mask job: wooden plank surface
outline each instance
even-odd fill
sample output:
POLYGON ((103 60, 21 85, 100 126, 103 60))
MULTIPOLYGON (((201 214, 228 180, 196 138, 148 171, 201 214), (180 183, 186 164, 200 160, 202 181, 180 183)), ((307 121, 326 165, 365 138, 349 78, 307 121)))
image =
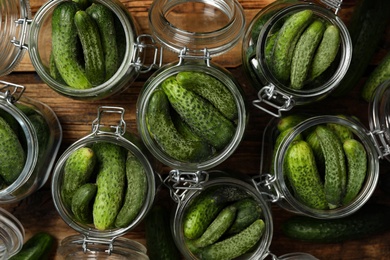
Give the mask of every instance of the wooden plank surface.
MULTIPOLYGON (((136 132, 135 117, 137 95, 150 74, 141 75, 123 94, 100 101, 78 101, 66 98, 53 91, 39 78, 26 55, 21 63, 14 72, 1 79, 27 86, 24 95, 41 101, 49 105, 56 113, 63 127, 63 140, 59 153, 60 154, 71 144, 82 137, 90 133, 92 121, 96 118, 98 105, 112 105, 124 107, 126 111, 125 117, 131 132, 136 132)), ((340 259, 344 260, 361 259, 390 259, 390 233, 383 233, 366 239, 350 241, 342 243, 326 244, 303 243, 286 238, 280 231, 280 225, 286 218, 292 215, 276 205, 272 205, 274 220, 274 233, 270 251, 277 256, 291 252, 307 252, 321 259, 340 259)), ((239 47, 219 57, 216 57, 213 61, 228 68, 237 78, 241 84, 248 102, 250 115, 247 131, 243 140, 236 152, 227 160, 216 168, 221 169, 228 169, 241 174, 258 175, 261 156, 262 135, 265 127, 271 117, 251 105, 252 101, 257 98, 257 93, 250 84, 241 66, 241 55, 239 47)), ((76 233, 73 229, 66 225, 60 217, 54 207, 50 192, 51 179, 44 187, 23 201, 3 206, 18 218, 26 229, 26 240, 37 231, 46 231, 55 236, 57 244, 66 237, 76 233)), ((352 114, 359 117, 368 128, 368 105, 360 99, 358 87, 347 97, 341 98, 328 98, 320 102, 296 109, 304 111, 352 114)), ((140 33, 149 33, 148 18, 148 11, 152 1, 148 0, 121 0, 140 26, 140 33)), ((244 9, 248 24, 256 13, 273 1, 269 0, 241 0, 240 2, 244 9)), ((367 73, 368 73, 390 47, 389 28, 386 33, 367 73)), ((145 244, 144 229, 142 224, 124 236, 145 244)), ((370 201, 378 201, 389 204, 390 200, 378 187, 370 201)), ((340 14, 343 20, 348 24, 348 17, 354 6, 353 4, 344 7, 340 14)), ((47 1, 41 0, 30 0, 33 15, 47 1)), ((389 168, 388 162, 381 161, 381 174, 386 174, 389 168)), ((52 259, 61 259, 53 251, 52 259)))

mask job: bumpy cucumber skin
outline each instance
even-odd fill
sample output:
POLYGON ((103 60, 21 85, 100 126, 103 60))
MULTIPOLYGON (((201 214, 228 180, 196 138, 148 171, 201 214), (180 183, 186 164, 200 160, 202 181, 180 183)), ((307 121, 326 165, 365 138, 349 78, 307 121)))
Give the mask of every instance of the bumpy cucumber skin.
POLYGON ((341 142, 344 142, 345 140, 352 139, 353 137, 353 133, 347 126, 335 123, 328 123, 326 126, 332 130, 339 138, 341 142))
POLYGON ((81 10, 85 10, 91 5, 91 1, 89 0, 71 0, 74 2, 78 5, 81 10))
POLYGON ((293 53, 291 65, 290 82, 290 87, 293 89, 302 89, 307 78, 308 73, 310 69, 312 60, 315 52, 322 38, 325 28, 324 23, 318 19, 315 19, 305 30, 300 37, 297 43, 293 53))
POLYGON ((42 160, 47 148, 47 145, 49 141, 50 134, 50 130, 48 125, 46 121, 42 115, 37 113, 33 113, 35 114, 28 116, 36 132, 38 141, 38 149, 39 147, 38 156, 39 160, 42 160))
POLYGON ((105 81, 105 65, 103 49, 99 29, 96 23, 86 11, 80 10, 76 12, 74 18, 74 22, 76 26, 77 33, 79 37, 82 47, 84 56, 85 64, 85 72, 86 76, 93 86, 99 85, 105 81))
POLYGON ((114 222, 122 204, 124 194, 126 173, 125 165, 126 161, 126 154, 123 148, 114 144, 106 142, 101 142, 94 144, 92 148, 96 154, 97 158, 98 166, 99 167, 96 181, 97 187, 97 192, 93 208, 93 222, 96 229, 105 230, 114 226, 114 222))
POLYGON ((310 146, 305 141, 302 140, 291 143, 285 156, 285 172, 292 187, 295 195, 301 202, 309 207, 316 209, 328 209, 328 203, 325 197, 324 187, 321 181, 316 165, 314 154, 310 146))
POLYGON ((303 31, 310 22, 313 15, 313 12, 309 10, 304 10, 296 13, 287 18, 279 32, 274 48, 272 69, 276 77, 279 81, 283 83, 287 83, 290 76, 291 66, 291 62, 293 54, 294 49, 299 37, 303 31))
POLYGON ((89 181, 93 172, 96 162, 96 157, 94 152, 91 148, 83 147, 76 150, 70 155, 65 163, 63 175, 63 181, 61 187, 61 195, 63 202, 65 206, 70 207, 71 205, 73 195, 76 190, 81 186, 89 181))
POLYGON ((237 234, 231 237, 211 245, 202 250, 200 259, 224 260, 233 259, 245 253, 251 249, 260 239, 264 232, 265 228, 265 224, 262 219, 258 219, 252 223, 249 227, 237 234))
POLYGON ((55 62, 54 56, 52 52, 51 53, 49 59, 49 68, 50 76, 58 82, 60 82, 62 84, 66 84, 61 75, 59 71, 55 62))
POLYGON ((291 115, 284 116, 278 121, 277 126, 276 126, 279 131, 282 132, 287 129, 295 126, 305 120, 307 117, 303 115, 299 114, 289 114, 291 115))
POLYGON ((132 221, 136 218, 144 202, 144 200, 147 190, 147 180, 145 171, 143 166, 141 162, 129 151, 127 155, 126 162, 126 173, 127 185, 126 192, 124 200, 123 205, 118 214, 115 221, 115 227, 126 227, 130 225, 132 221))
POLYGON ((103 51, 105 64, 105 79, 107 80, 111 78, 117 71, 119 66, 118 56, 118 52, 116 38, 116 30, 114 22, 114 15, 112 11, 105 6, 98 3, 94 3, 85 10, 95 21, 99 29, 103 51))
POLYGON ((198 135, 218 150, 223 149, 231 140, 235 133, 236 129, 233 123, 226 118, 211 104, 193 92, 181 87, 173 77, 167 79, 162 83, 162 87, 169 100, 171 105, 183 119, 194 131, 198 135))
POLYGON ((335 59, 340 48, 341 37, 339 30, 336 26, 332 25, 328 25, 325 30, 321 42, 318 47, 313 58, 308 78, 312 80, 316 78, 324 72, 331 64, 335 59))
POLYGON ((176 160, 192 162, 199 162, 209 158, 212 153, 212 147, 207 144, 206 142, 185 138, 180 134, 178 132, 174 125, 170 116, 170 107, 169 102, 165 94, 162 90, 155 90, 149 101, 146 117, 147 124, 149 133, 165 152, 176 160))
POLYGON ((227 87, 220 81, 214 77, 206 73, 201 72, 189 71, 179 72, 176 76, 177 81, 180 85, 188 90, 196 93, 204 98, 210 102, 228 119, 232 121, 236 120, 238 116, 238 112, 234 97, 227 87))
POLYGON ((283 223, 282 228, 283 233, 290 238, 300 240, 312 242, 333 243, 341 242, 366 237, 389 229, 390 225, 388 219, 390 216, 390 209, 384 205, 374 204, 367 204, 354 214, 342 218, 327 220, 317 219, 305 216, 294 216, 283 223))
POLYGON ((232 206, 237 208, 237 212, 235 220, 229 228, 227 232, 227 234, 235 234, 240 232, 243 230, 256 220, 261 218, 263 214, 263 212, 259 204, 252 198, 248 198, 239 201, 233 204, 232 206))
POLYGON ((226 204, 226 203, 235 201, 246 198, 249 196, 246 192, 236 187, 230 186, 219 186, 217 187, 212 187, 202 192, 199 196, 194 199, 186 210, 183 219, 183 228, 184 236, 189 239, 195 239, 201 236, 208 226, 212 221, 218 213, 226 204))
POLYGON ((20 142, 17 136, 7 122, 0 116, 0 175, 4 180, 7 184, 11 184, 18 178, 24 167, 26 159, 26 155, 20 142))
POLYGON ((345 193, 346 183, 347 178, 345 157, 341 142, 337 135, 330 129, 323 125, 318 125, 315 130, 315 132, 320 143, 325 160, 325 178, 324 187, 326 198, 331 208, 339 206, 343 197, 345 193))
POLYGON ((45 232, 40 232, 33 235, 23 246, 21 250, 15 255, 8 259, 13 260, 40 260, 49 259, 49 254, 53 247, 55 240, 53 236, 45 232))
POLYGON ((312 150, 314 154, 316 162, 317 168, 319 170, 320 174, 325 171, 325 160, 320 143, 316 134, 314 131, 312 131, 305 137, 305 141, 308 143, 312 150))
POLYGON ((92 211, 92 207, 94 199, 96 195, 97 188, 96 184, 92 183, 86 183, 78 188, 74 193, 72 197, 71 207, 72 213, 73 213, 76 220, 80 222, 85 224, 89 224, 93 223, 92 211))
POLYGON ((385 81, 389 79, 390 79, 390 51, 382 60, 380 63, 374 70, 370 75, 365 83, 362 88, 361 93, 362 98, 368 102, 372 101, 373 100, 375 91, 379 86, 381 84, 385 81))
POLYGON ((77 53, 78 37, 76 31, 76 27, 74 23, 74 17, 79 8, 76 3, 69 1, 61 3, 54 9, 52 19, 52 51, 56 65, 64 81, 71 87, 79 89, 88 89, 92 87, 92 85, 87 78, 83 68, 77 59, 77 53))
POLYGON ((345 195, 342 201, 342 205, 346 205, 352 201, 356 197, 360 190, 362 186, 366 176, 367 170, 367 158, 366 151, 363 145, 358 141, 354 139, 344 140, 343 147, 347 159, 348 177, 346 191, 345 195))

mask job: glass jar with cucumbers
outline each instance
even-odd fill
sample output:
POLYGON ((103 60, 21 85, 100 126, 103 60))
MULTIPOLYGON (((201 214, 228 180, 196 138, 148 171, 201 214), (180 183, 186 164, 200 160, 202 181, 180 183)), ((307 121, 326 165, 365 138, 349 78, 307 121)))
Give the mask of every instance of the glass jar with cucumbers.
POLYGON ((357 211, 369 200, 377 185, 379 176, 380 159, 390 160, 389 143, 389 113, 390 81, 386 81, 376 90, 373 101, 370 103, 369 130, 356 117, 342 114, 338 115, 310 115, 299 113, 291 113, 280 118, 272 118, 264 132, 263 141, 262 156, 258 186, 269 199, 288 211, 321 219, 331 219, 345 217, 357 211))
POLYGON ((117 0, 109 1, 98 0, 94 1, 82 0, 60 0, 48 1, 40 7, 33 19, 28 0, 19 1, 7 0, 4 4, 6 25, 10 28, 5 28, 6 36, 0 40, 2 50, 8 50, 6 59, 12 61, 10 66, 0 66, 0 76, 16 68, 27 49, 33 67, 43 81, 51 88, 61 95, 74 99, 83 100, 99 100, 118 93, 130 86, 140 73, 148 71, 152 68, 143 63, 146 51, 141 51, 149 48, 142 37, 137 35, 137 26, 133 18, 121 2, 117 0))
POLYGON ((63 240, 59 249, 59 254, 65 258, 69 257, 83 259, 90 259, 94 257, 120 256, 126 259, 148 259, 146 255, 146 248, 139 242, 120 237, 137 226, 147 214, 153 203, 159 179, 156 171, 158 166, 137 137, 126 130, 126 124, 124 120, 124 109, 119 107, 103 106, 98 108, 98 116, 92 123, 92 132, 69 146, 59 158, 54 168, 51 188, 53 200, 57 211, 65 222, 80 234, 68 237, 63 240))
POLYGON ((231 155, 238 146, 243 137, 246 127, 248 116, 244 94, 239 84, 229 71, 215 63, 211 62, 211 58, 219 55, 232 49, 242 37, 245 21, 242 8, 238 2, 230 0, 208 1, 175 1, 159 0, 153 2, 149 12, 150 28, 163 49, 179 55, 179 60, 162 66, 146 81, 140 93, 137 103, 137 126, 142 139, 148 149, 162 163, 174 169, 193 171, 209 169, 219 164, 231 155), (210 27, 200 26, 202 23, 206 24, 212 20, 210 27))
POLYGON ((254 106, 276 117, 280 117, 285 112, 291 110, 294 106, 312 103, 327 97, 338 85, 346 73, 351 61, 352 53, 352 44, 350 35, 345 25, 338 15, 341 4, 341 0, 313 2, 315 1, 281 0, 273 3, 262 9, 252 20, 245 33, 242 48, 242 58, 243 66, 253 86, 258 92, 258 98, 252 102, 254 106))

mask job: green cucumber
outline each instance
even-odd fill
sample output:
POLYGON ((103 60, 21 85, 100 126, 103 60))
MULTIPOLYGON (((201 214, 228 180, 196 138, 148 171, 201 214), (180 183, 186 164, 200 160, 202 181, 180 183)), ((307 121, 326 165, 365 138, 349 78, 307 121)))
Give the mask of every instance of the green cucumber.
POLYGON ((0 116, 0 175, 3 179, 8 185, 14 182, 19 176, 23 169, 25 165, 26 158, 26 154, 16 134, 5 120, 0 116))
POLYGON ((317 168, 319 171, 321 177, 324 177, 321 173, 325 172, 325 160, 321 146, 321 145, 315 132, 313 131, 312 131, 308 133, 309 134, 305 137, 305 141, 308 143, 312 150, 314 154, 317 167, 317 168))
POLYGON ((262 236, 264 232, 265 228, 265 224, 262 219, 258 219, 252 223, 249 227, 237 234, 231 237, 211 245, 205 248, 201 252, 201 259, 225 260, 232 259, 242 255, 247 252, 256 245, 262 236))
POLYGON ((343 146, 344 152, 347 159, 348 176, 345 196, 342 201, 343 204, 346 205, 352 201, 357 195, 360 191, 366 176, 367 170, 367 156, 366 151, 362 143, 357 140, 353 139, 349 139, 344 141, 343 146))
POLYGON ((389 223, 390 211, 387 206, 378 204, 366 204, 354 214, 342 218, 325 220, 323 219, 317 219, 305 216, 294 216, 286 220, 282 225, 282 231, 286 236, 295 240, 300 240, 318 243, 338 243, 350 240, 359 239, 388 230, 390 227, 389 223))
POLYGON ((55 62, 54 56, 52 51, 49 58, 49 70, 50 76, 58 82, 62 84, 66 84, 61 75, 59 71, 55 62))
POLYGON ((92 183, 86 183, 78 188, 74 193, 71 203, 71 210, 74 215, 75 219, 80 222, 85 224, 89 224, 93 223, 92 209, 97 190, 96 184, 92 183))
POLYGON ((127 185, 126 192, 123 204, 116 218, 115 223, 115 227, 126 227, 130 225, 133 220, 137 217, 144 202, 147 191, 147 180, 145 171, 144 167, 140 161, 129 151, 127 154, 126 163, 126 171, 127 185))
POLYGON ((76 32, 76 27, 74 21, 74 16, 79 9, 76 3, 70 1, 66 1, 61 3, 53 10, 52 23, 52 51, 57 69, 58 69, 63 79, 70 87, 80 89, 88 89, 92 87, 92 85, 87 78, 83 67, 78 61, 77 55, 78 51, 78 36, 76 32))
POLYGON ((89 181, 93 173, 96 162, 96 156, 94 152, 91 148, 85 147, 81 147, 70 154, 65 163, 63 174, 63 180, 61 186, 61 194, 62 200, 65 206, 70 207, 71 205, 73 195, 76 190, 81 186, 89 181))
POLYGON ((317 49, 313 58, 309 72, 308 79, 312 80, 316 78, 329 68, 332 63, 335 59, 338 53, 340 46, 341 38, 339 30, 336 26, 331 24, 327 26, 325 30, 321 41, 317 49))
POLYGON ((223 149, 231 140, 235 134, 236 128, 233 123, 226 118, 210 103, 193 92, 187 90, 181 86, 174 78, 170 77, 165 80, 162 84, 162 88, 169 99, 171 105, 187 124, 192 128, 194 132, 218 150, 223 149))
POLYGON ((312 150, 308 143, 302 140, 298 140, 291 143, 286 153, 284 165, 286 174, 289 182, 294 192, 294 196, 304 204, 315 209, 328 209, 328 203, 325 197, 324 187, 321 181, 317 168, 314 155, 312 150))
POLYGON ((8 259, 13 260, 40 260, 49 259, 49 254, 53 248, 54 243, 55 239, 51 234, 44 232, 38 232, 29 239, 24 243, 22 249, 15 255, 8 259))
POLYGON ((196 141, 200 141, 202 140, 199 136, 195 134, 188 124, 184 122, 180 116, 173 110, 172 109, 171 114, 172 120, 177 130, 185 139, 190 140, 196 141))
POLYGON ((375 90, 384 82, 389 79, 390 79, 390 52, 388 52, 388 53, 381 61, 371 74, 369 76, 362 88, 361 93, 362 98, 368 102, 372 101, 374 97, 375 90))
POLYGON ((190 91, 192 91, 201 96, 207 100, 211 103, 228 119, 232 121, 236 120, 238 116, 238 111, 236 103, 233 95, 229 89, 220 81, 214 77, 208 74, 203 72, 187 71, 177 73, 176 78, 177 82, 183 87, 190 91))
POLYGON ((249 194, 242 190, 236 187, 232 186, 219 186, 215 187, 211 187, 204 191, 194 199, 186 210, 184 214, 183 221, 183 228, 184 236, 189 239, 195 239, 200 237, 204 232, 208 226, 220 211, 227 203, 235 201, 249 197, 249 194))
POLYGON ((283 131, 295 126, 305 120, 307 117, 301 114, 291 114, 289 115, 283 116, 277 123, 276 127, 279 132, 283 132, 283 131))
POLYGON ((93 222, 96 229, 103 230, 114 227, 114 223, 117 215, 121 207, 123 200, 125 185, 126 171, 125 167, 126 159, 126 155, 124 149, 120 146, 112 143, 104 142, 94 143, 92 148, 96 154, 98 166, 98 170, 96 182, 97 186, 97 192, 93 208, 93 222))
POLYGON ((74 23, 76 27, 77 34, 79 37, 82 46, 85 63, 85 73, 87 78, 93 86, 99 85, 105 81, 105 64, 103 48, 102 44, 99 30, 98 26, 92 17, 85 11, 80 10, 75 13, 74 18, 74 23))
POLYGON ((78 5, 81 10, 85 10, 91 5, 91 1, 89 0, 71 0, 74 2, 78 5))
POLYGON ((85 10, 95 21, 99 29, 103 51, 105 63, 105 76, 106 80, 110 79, 117 71, 119 66, 118 53, 116 38, 116 31, 114 19, 115 14, 108 8, 102 4, 94 3, 85 10))
POLYGON ((304 31, 300 37, 298 41, 294 50, 291 63, 290 82, 290 87, 293 89, 302 89, 304 85, 307 78, 308 73, 311 67, 311 63, 315 52, 322 38, 323 34, 325 30, 325 26, 323 22, 319 19, 315 19, 304 31))
POLYGON ((202 140, 193 140, 186 138, 178 132, 173 123, 170 114, 170 107, 169 102, 165 94, 162 90, 155 90, 152 94, 148 104, 146 118, 148 130, 150 134, 157 143, 162 149, 165 152, 170 156, 177 160, 192 162, 200 162, 210 157, 213 152, 212 147, 202 140))
POLYGON ((47 148, 48 142, 49 144, 50 132, 49 126, 47 123, 45 119, 41 114, 36 113, 32 115, 29 115, 28 117, 34 128, 36 132, 38 141, 38 160, 43 160, 47 148))
MULTIPOLYGON (((333 123, 327 123, 326 126, 336 133, 335 134, 339 137, 339 138, 341 142, 345 142, 344 141, 349 139, 353 139, 354 136, 352 131, 351 131, 349 127, 341 124, 333 123)), ((341 116, 339 117, 346 118, 346 117, 342 115, 338 115, 341 116)))
POLYGON ((315 130, 318 139, 325 159, 325 178, 324 187, 326 199, 328 201, 331 208, 337 207, 340 205, 341 201, 344 196, 346 187, 346 181, 347 177, 345 157, 341 142, 339 138, 332 130, 327 127, 323 125, 318 125, 315 130))
POLYGON ((312 10, 304 10, 295 13, 288 17, 279 31, 277 39, 275 43, 273 54, 273 59, 272 70, 278 80, 283 83, 287 83, 290 77, 291 66, 291 62, 295 46, 300 36, 304 30, 311 21, 313 14, 312 10))
POLYGON ((258 202, 257 202, 252 198, 248 198, 246 199, 240 200, 231 205, 237 208, 236 218, 232 224, 229 228, 226 234, 230 235, 232 234, 236 234, 240 232, 246 228, 257 219, 261 218, 263 214, 263 212, 258 202))

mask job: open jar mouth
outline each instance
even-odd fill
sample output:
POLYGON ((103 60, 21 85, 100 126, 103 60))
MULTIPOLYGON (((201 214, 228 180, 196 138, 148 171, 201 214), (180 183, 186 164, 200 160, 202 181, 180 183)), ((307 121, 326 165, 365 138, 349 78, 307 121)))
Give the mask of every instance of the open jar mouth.
POLYGON ((153 34, 162 44, 170 50, 179 53, 185 46, 193 55, 202 54, 204 49, 207 48, 211 56, 224 53, 235 46, 240 39, 244 31, 245 23, 245 19, 241 5, 236 0, 198 1, 200 0, 190 1, 184 1, 176 0, 172 1, 164 0, 159 0, 153 2, 149 12, 149 20, 153 34))
POLYGON ((329 10, 321 6, 311 3, 298 3, 284 8, 277 12, 265 23, 258 36, 256 50, 256 58, 260 72, 265 77, 269 84, 281 89, 286 94, 297 98, 296 103, 303 103, 307 102, 306 98, 319 97, 323 97, 330 93, 340 82, 345 75, 349 67, 352 56, 352 42, 348 30, 342 20, 329 10), (306 82, 302 89, 293 89, 286 83, 277 78, 270 65, 266 60, 267 53, 266 52, 267 44, 270 37, 278 31, 284 19, 292 14, 296 13, 305 10, 309 10, 313 11, 313 15, 328 24, 332 24, 339 29, 340 39, 340 47, 338 53, 330 67, 320 76, 308 83, 306 82))
POLYGON ((136 28, 133 20, 119 1, 112 1, 112 4, 102 0, 96 0, 95 2, 103 5, 109 9, 115 14, 123 28, 123 32, 124 36, 122 40, 126 42, 122 45, 127 47, 122 47, 125 52, 116 72, 114 75, 100 84, 87 89, 78 89, 69 86, 65 83, 55 79, 51 76, 50 69, 50 58, 52 46, 52 24, 51 20, 54 9, 61 3, 67 0, 58 0, 56 1, 49 1, 42 6, 33 19, 30 29, 28 50, 30 55, 31 62, 39 75, 49 86, 62 95, 75 99, 98 100, 114 94, 123 89, 131 80, 135 78, 138 72, 138 68, 133 64, 134 48, 133 49, 136 35, 136 28))

